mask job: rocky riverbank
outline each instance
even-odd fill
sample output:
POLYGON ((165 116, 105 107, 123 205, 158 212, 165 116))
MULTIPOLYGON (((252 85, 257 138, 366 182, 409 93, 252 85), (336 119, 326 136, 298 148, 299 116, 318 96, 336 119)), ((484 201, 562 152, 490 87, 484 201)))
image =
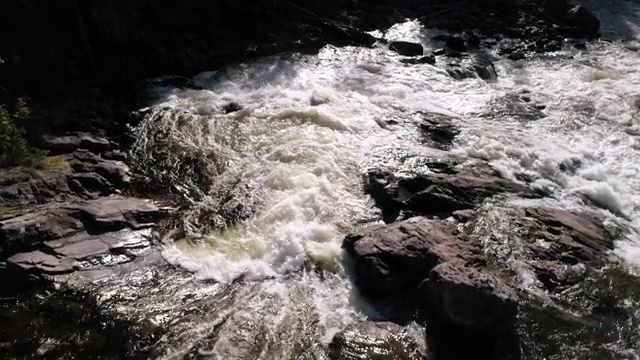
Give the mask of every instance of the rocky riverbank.
MULTIPOLYGON (((185 75, 279 52, 315 53, 324 45, 384 46, 404 56, 406 66, 440 65, 451 77, 460 80, 477 77, 494 82, 498 75, 485 53, 491 49, 513 61, 568 46, 584 49, 599 35, 599 21, 582 6, 550 0, 466 2, 372 1, 288 1, 239 3, 190 1, 163 7, 149 1, 114 1, 107 4, 30 2, 12 1, 5 6, 0 56, 7 62, 0 69, 0 82, 10 90, 10 99, 27 94, 33 101, 38 132, 31 142, 44 152, 42 165, 36 168, 19 167, 3 170, 0 191, 0 247, 1 279, 12 287, 5 292, 21 299, 34 293, 20 291, 32 278, 53 282, 76 272, 114 267, 134 260, 157 242, 159 224, 180 212, 167 205, 183 201, 174 184, 131 161, 128 152, 133 141, 131 129, 141 119, 130 113, 143 105, 145 80, 165 74, 185 75), (421 45, 408 42, 386 42, 365 31, 385 28, 405 18, 417 18, 424 26, 448 31, 429 40, 441 47, 427 55, 421 45), (16 27, 28 20, 36 25, 17 33, 16 27)), ((330 359, 357 359, 377 354, 385 358, 410 359, 466 355, 480 348, 487 357, 505 353, 519 359, 518 335, 523 327, 540 325, 535 318, 539 299, 531 300, 526 280, 542 284, 547 307, 561 310, 578 308, 578 303, 561 298, 577 284, 588 290, 619 235, 628 229, 606 223, 593 214, 555 208, 539 200, 548 195, 525 180, 507 180, 485 163, 473 167, 438 157, 428 163, 428 174, 400 177, 382 169, 371 170, 364 178, 364 188, 382 211, 385 223, 350 234, 343 242, 355 285, 386 320, 403 324, 417 320, 426 343, 417 343, 406 334, 416 329, 386 322, 362 322, 336 334, 327 352, 330 359), (500 242, 503 235, 517 240, 518 248, 507 254, 490 251, 492 242, 500 242), (499 207, 503 218, 486 218, 486 207, 499 207), (470 345, 468 350, 455 349, 452 338, 470 345), (509 198, 527 202, 525 206, 510 206, 509 198)), ((447 151, 459 133, 447 116, 423 112, 419 128, 426 146, 447 151)), ((113 343, 113 333, 122 326, 133 329, 122 342, 131 345, 104 356, 137 357, 136 342, 147 348, 158 330, 114 319, 102 334, 102 343, 113 343)), ((79 328, 93 328, 102 316, 90 300, 79 328)), ((65 293, 52 301, 72 305, 87 294, 65 293)), ((163 81, 193 89, 189 79, 178 76, 163 81)), ((618 331, 593 330, 593 338, 625 333, 618 331)), ((222 212, 223 223, 233 223, 240 214, 222 212)), ((593 308, 606 301, 605 294, 594 295, 593 308)), ((522 100, 526 107, 538 111, 545 106, 522 100)), ((577 320, 559 317, 558 323, 576 326, 577 320)), ((231 102, 224 112, 240 111, 242 106, 231 102)), ((32 304, 38 313, 44 300, 32 304)))

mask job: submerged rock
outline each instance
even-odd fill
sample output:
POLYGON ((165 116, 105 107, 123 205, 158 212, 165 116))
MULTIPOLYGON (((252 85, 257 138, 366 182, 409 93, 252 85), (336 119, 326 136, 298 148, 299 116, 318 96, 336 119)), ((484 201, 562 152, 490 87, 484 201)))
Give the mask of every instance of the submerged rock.
POLYGON ((429 278, 421 286, 423 293, 431 307, 430 312, 446 323, 457 328, 470 332, 491 332, 512 330, 516 322, 518 311, 518 298, 514 291, 508 288, 495 277, 473 267, 469 267, 457 261, 451 261, 437 266, 431 271, 429 278))
POLYGON ((407 328, 401 326, 393 323, 385 322, 373 322, 367 321, 352 325, 346 329, 337 333, 333 338, 329 346, 329 359, 334 360, 350 360, 373 359, 404 360, 423 359, 426 355, 426 346, 420 343, 408 333, 407 328))
POLYGON ((423 48, 421 44, 414 43, 402 41, 394 41, 389 44, 389 49, 401 55, 408 56, 416 56, 423 55, 423 48))
POLYGON ((420 128, 425 135, 431 145, 437 148, 446 149, 450 148, 454 139, 460 132, 453 124, 453 120, 451 117, 441 114, 434 113, 418 112, 422 120, 419 124, 420 128))

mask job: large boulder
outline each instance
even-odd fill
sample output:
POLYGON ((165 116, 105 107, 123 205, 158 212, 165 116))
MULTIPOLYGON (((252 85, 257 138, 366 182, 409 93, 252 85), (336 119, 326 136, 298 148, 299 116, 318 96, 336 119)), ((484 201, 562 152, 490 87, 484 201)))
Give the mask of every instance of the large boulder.
POLYGON ((424 359, 426 355, 426 346, 418 341, 425 339, 416 339, 410 335, 406 328, 396 324, 387 322, 374 322, 366 321, 351 325, 344 330, 337 333, 333 338, 329 346, 329 359, 334 360, 357 360, 368 359, 403 360, 424 359))
POLYGON ((422 281, 428 277, 431 270, 441 263, 457 259, 472 265, 482 264, 484 260, 480 246, 469 241, 460 234, 455 227, 445 222, 422 217, 415 217, 407 220, 391 224, 371 227, 345 238, 343 246, 353 259, 355 264, 355 281, 363 295, 371 299, 382 299, 395 297, 414 292, 422 281))
POLYGON ((430 312, 449 325, 467 332, 477 332, 481 333, 505 331, 512 330, 516 322, 518 311, 518 299, 516 293, 500 282, 496 277, 472 267, 467 266, 459 261, 451 261, 437 266, 431 271, 428 279, 421 286, 430 307, 430 312))

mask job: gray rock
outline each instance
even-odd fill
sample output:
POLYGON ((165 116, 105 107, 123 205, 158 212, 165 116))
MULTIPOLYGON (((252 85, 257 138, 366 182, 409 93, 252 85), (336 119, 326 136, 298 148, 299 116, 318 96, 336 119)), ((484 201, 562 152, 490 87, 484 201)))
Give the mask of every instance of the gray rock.
POLYGON ((396 324, 387 322, 373 322, 367 321, 354 324, 336 334, 333 338, 329 346, 329 359, 334 360, 404 360, 425 359, 426 353, 426 346, 420 342, 425 338, 424 334, 419 334, 420 340, 414 339, 406 328, 396 324))
POLYGON ((472 243, 460 234, 455 227, 447 223, 422 217, 415 217, 404 221, 387 225, 374 226, 345 238, 343 246, 355 262, 355 281, 363 295, 372 299, 381 299, 398 296, 415 291, 420 283, 429 276, 430 271, 439 264, 456 259, 475 265, 482 264, 484 260, 480 246, 472 243))
POLYGON ((482 333, 507 331, 512 330, 516 323, 518 311, 518 299, 515 292, 503 284, 495 277, 473 267, 469 267, 457 260, 437 265, 431 272, 429 278, 421 286, 425 299, 431 306, 430 311, 446 323, 465 331, 482 333))

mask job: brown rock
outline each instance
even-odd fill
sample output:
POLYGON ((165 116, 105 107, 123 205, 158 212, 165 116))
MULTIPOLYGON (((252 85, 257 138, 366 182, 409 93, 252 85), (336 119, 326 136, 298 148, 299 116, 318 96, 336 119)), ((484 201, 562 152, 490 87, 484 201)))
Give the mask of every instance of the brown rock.
POLYGON ((466 331, 475 332, 490 332, 510 330, 515 326, 518 310, 518 298, 514 291, 505 286, 495 277, 473 267, 469 267, 457 260, 437 265, 431 272, 429 278, 422 286, 431 307, 431 312, 448 324, 466 331))
POLYGON ((355 270, 356 282, 363 295, 373 299, 378 299, 401 295, 405 293, 414 291, 420 283, 429 276, 429 272, 438 264, 458 258, 470 263, 478 264, 483 262, 481 248, 477 245, 471 243, 461 236, 453 226, 443 222, 422 217, 415 217, 404 221, 383 226, 373 226, 354 235, 347 236, 344 241, 343 246, 355 261, 355 270))
POLYGON ((529 208, 524 211, 527 218, 521 221, 522 225, 528 228, 529 236, 536 240, 526 242, 537 259, 558 261, 572 265, 584 262, 590 262, 602 258, 609 250, 613 249, 615 235, 605 227, 600 220, 585 215, 573 213, 565 210, 549 208, 529 208))

